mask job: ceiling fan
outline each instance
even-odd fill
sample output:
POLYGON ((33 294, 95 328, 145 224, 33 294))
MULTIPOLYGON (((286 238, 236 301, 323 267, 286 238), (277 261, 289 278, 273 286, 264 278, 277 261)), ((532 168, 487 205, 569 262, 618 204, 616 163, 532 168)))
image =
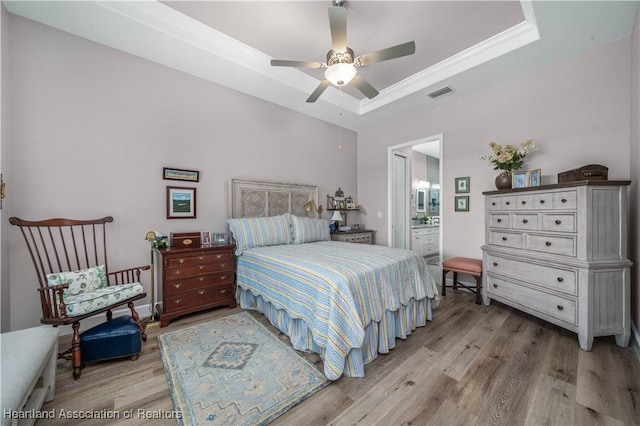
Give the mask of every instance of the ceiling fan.
MULTIPOLYGON (((356 68, 370 65, 375 63, 410 55, 415 53, 415 42, 412 41, 356 57, 352 49, 347 46, 346 35, 347 30, 346 9, 341 6, 330 6, 328 11, 332 42, 332 48, 327 54, 326 63, 320 62, 285 60, 271 59, 271 66, 278 66, 325 69, 325 77, 305 102, 311 103, 315 102, 330 84, 340 87, 352 82, 357 89, 370 99, 376 96, 380 93, 358 73, 356 68)), ((333 4, 344 4, 341 0, 333 4)))

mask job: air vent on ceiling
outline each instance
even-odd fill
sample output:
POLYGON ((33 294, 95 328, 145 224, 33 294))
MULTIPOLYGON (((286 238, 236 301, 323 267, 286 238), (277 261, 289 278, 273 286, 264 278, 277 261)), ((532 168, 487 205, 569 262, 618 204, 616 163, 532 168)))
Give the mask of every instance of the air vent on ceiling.
POLYGON ((445 95, 453 92, 453 90, 450 86, 446 86, 442 88, 434 91, 428 94, 428 96, 434 99, 445 95))

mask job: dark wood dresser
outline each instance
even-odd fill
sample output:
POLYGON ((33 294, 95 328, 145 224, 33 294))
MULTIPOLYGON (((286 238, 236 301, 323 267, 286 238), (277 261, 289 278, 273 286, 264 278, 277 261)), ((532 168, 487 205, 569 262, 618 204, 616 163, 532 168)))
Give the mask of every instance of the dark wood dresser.
POLYGON ((156 308, 160 315, 160 326, 165 327, 169 322, 177 317, 214 307, 223 306, 235 307, 235 244, 223 244, 206 246, 195 248, 170 248, 158 250, 160 258, 159 266, 161 270, 159 274, 162 303, 162 307, 156 308))

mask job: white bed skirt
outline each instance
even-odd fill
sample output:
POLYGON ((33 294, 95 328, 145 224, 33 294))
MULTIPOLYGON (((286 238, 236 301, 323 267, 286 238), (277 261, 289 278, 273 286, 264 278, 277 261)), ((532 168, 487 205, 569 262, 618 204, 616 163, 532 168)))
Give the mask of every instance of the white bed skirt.
MULTIPOLYGON (((342 374, 348 377, 364 377, 364 366, 376 359, 378 353, 387 353, 394 348, 396 338, 406 339, 417 327, 425 326, 427 321, 432 321, 432 299, 426 298, 417 301, 412 298, 407 305, 401 305, 397 311, 385 311, 383 319, 379 321, 373 321, 365 327, 365 337, 361 348, 352 348, 343 361, 342 374)), ((325 348, 320 346, 314 341, 312 332, 302 319, 291 317, 287 311, 279 309, 267 300, 238 285, 236 289, 236 296, 242 308, 256 310, 264 314, 271 323, 290 338, 293 347, 297 350, 318 353, 325 363, 325 348)), ((334 370, 324 367, 324 374, 331 380, 336 380, 340 377, 335 375, 334 370)))

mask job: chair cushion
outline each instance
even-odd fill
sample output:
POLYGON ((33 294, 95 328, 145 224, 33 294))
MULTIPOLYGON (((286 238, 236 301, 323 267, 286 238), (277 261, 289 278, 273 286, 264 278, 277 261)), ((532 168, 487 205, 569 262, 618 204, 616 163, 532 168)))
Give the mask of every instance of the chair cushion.
POLYGON ((472 275, 478 276, 482 274, 483 267, 482 264, 482 260, 478 259, 463 257, 454 257, 446 260, 442 264, 444 270, 454 271, 471 274, 472 275))
POLYGON ((68 317, 73 317, 82 315, 93 312, 108 306, 116 304, 122 301, 143 293, 144 289, 141 283, 131 283, 109 286, 95 290, 91 292, 87 292, 67 297, 65 297, 66 311, 68 317))
POLYGON ((91 328, 80 334, 82 362, 91 362, 124 357, 130 357, 137 354, 141 351, 142 341, 140 329, 131 316, 121 316, 91 328))
POLYGON ((69 288, 65 290, 64 297, 76 295, 102 288, 107 286, 105 267, 104 265, 88 268, 75 271, 47 274, 48 285, 51 286, 69 283, 69 288))

